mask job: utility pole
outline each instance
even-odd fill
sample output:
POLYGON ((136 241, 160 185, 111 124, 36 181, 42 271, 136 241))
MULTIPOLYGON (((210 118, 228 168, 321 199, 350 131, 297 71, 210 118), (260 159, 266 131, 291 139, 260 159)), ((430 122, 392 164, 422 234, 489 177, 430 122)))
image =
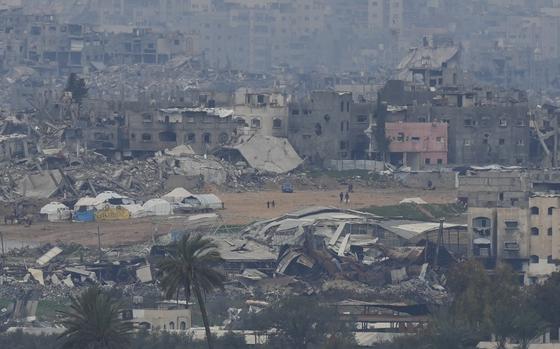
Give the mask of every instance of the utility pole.
POLYGON ((2 285, 4 281, 5 277, 4 266, 5 268, 5 254, 4 245, 3 232, 0 232, 0 239, 2 256, 1 257, 2 274, 0 280, 0 285, 2 285))
POLYGON ((436 251, 435 251, 433 264, 436 268, 438 266, 439 258, 439 254, 440 246, 442 245, 443 241, 443 228, 445 219, 444 218, 440 218, 440 224, 438 232, 438 236, 436 246, 436 251))
POLYGON ((101 239, 100 227, 98 223, 97 226, 97 231, 98 245, 99 261, 103 260, 102 259, 101 239))

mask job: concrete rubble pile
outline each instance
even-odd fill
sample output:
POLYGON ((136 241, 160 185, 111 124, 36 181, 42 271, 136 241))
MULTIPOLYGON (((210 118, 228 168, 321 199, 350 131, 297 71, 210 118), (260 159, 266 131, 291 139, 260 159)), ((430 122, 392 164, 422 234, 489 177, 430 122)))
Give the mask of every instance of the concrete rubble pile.
MULTIPOLYGON (((422 242, 405 246, 391 243, 390 232, 380 233, 379 228, 383 218, 355 211, 324 207, 311 207, 273 219, 252 224, 246 228, 238 235, 218 235, 212 236, 225 262, 224 269, 236 281, 228 285, 228 293, 249 295, 257 293, 273 298, 283 294, 314 294, 335 295, 346 294, 353 297, 379 297, 394 301, 410 301, 441 305, 447 301, 444 271, 457 260, 445 247, 436 248, 433 243, 422 242)), ((178 240, 182 235, 176 233, 171 240, 178 240)))
POLYGON ((123 292, 128 295, 135 295, 157 297, 159 292, 153 283, 152 268, 146 257, 147 248, 137 251, 125 251, 121 250, 117 253, 110 250, 103 250, 103 259, 99 260, 99 252, 77 245, 67 245, 60 244, 56 246, 46 245, 36 248, 29 248, 15 249, 8 252, 4 260, 4 266, 0 275, 0 299, 15 299, 20 293, 31 291, 39 292, 42 299, 57 301, 65 301, 69 296, 79 294, 84 288, 94 284, 111 286, 118 285, 123 286, 123 292), (35 258, 35 262, 30 262, 35 258))

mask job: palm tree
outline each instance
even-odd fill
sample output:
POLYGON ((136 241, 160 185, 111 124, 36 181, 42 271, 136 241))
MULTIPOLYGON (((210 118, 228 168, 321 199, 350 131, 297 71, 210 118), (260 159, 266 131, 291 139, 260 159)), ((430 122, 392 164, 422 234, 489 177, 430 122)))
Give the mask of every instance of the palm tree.
POLYGON ((69 310, 60 312, 64 317, 63 323, 66 329, 60 336, 59 339, 64 341, 62 348, 105 349, 120 349, 129 347, 132 330, 132 323, 122 320, 121 315, 123 308, 122 303, 112 295, 104 291, 97 286, 91 286, 78 297, 72 297, 71 305, 69 310))
POLYGON ((161 281, 161 286, 164 291, 167 298, 170 299, 178 296, 182 288, 186 300, 185 309, 188 305, 192 291, 195 295, 200 308, 205 329, 208 348, 212 349, 211 336, 205 302, 204 296, 215 289, 222 288, 225 280, 225 275, 213 268, 222 261, 217 245, 210 240, 199 235, 186 234, 177 244, 168 257, 159 264, 159 268, 163 275, 161 281))

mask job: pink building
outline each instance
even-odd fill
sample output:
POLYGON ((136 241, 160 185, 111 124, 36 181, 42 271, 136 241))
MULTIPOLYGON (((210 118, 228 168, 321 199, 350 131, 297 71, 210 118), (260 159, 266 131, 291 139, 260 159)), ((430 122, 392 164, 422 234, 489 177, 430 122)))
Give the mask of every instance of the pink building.
POLYGON ((390 160, 391 164, 408 166, 415 170, 436 165, 447 165, 448 143, 448 124, 439 122, 426 123, 408 122, 396 122, 394 123, 386 123, 385 128, 386 136, 389 141, 390 160))

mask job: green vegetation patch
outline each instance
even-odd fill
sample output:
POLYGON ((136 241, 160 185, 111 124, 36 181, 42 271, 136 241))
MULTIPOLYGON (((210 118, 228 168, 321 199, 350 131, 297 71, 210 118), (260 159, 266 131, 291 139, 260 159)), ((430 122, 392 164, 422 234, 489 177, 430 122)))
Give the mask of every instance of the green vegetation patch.
POLYGON ((465 212, 465 208, 457 204, 422 204, 407 203, 403 204, 384 206, 372 206, 361 210, 362 211, 385 217, 392 217, 410 220, 427 221, 432 221, 441 218, 448 218, 455 217, 465 212))

